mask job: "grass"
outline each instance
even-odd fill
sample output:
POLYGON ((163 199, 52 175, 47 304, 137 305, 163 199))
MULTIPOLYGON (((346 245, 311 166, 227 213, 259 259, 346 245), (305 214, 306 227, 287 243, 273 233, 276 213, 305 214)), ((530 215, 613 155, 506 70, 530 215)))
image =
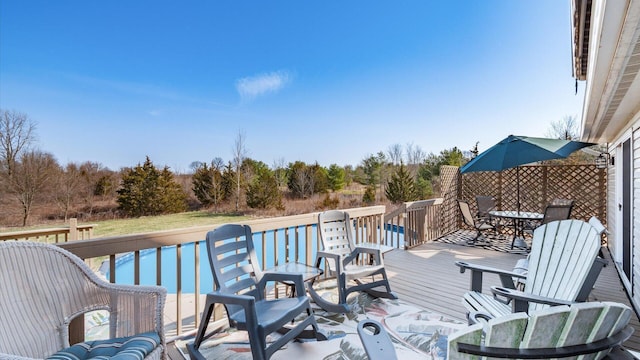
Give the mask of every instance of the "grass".
POLYGON ((215 214, 205 211, 197 211, 193 212, 189 212, 173 214, 126 219, 119 219, 94 222, 91 224, 95 224, 93 238, 101 237, 122 235, 174 229, 205 225, 209 225, 240 221, 248 219, 248 217, 244 216, 224 214, 215 214))
MULTIPOLYGON (((196 226, 235 222, 248 219, 250 217, 245 216, 225 214, 216 214, 206 211, 196 211, 174 214, 124 219, 84 222, 79 222, 79 225, 85 225, 90 224, 94 225, 92 238, 132 234, 191 227, 196 226)), ((63 227, 68 227, 68 223, 64 224, 62 222, 58 224, 41 225, 22 228, 14 228, 0 229, 0 233, 8 231, 25 231, 50 228, 63 227)))

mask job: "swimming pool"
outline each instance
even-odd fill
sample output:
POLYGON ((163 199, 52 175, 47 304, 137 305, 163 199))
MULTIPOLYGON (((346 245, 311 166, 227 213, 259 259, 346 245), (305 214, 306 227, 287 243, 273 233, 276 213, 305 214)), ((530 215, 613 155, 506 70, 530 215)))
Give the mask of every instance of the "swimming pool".
MULTIPOLYGON (((306 250, 306 242, 304 226, 298 228, 299 245, 297 249, 294 245, 295 232, 296 228, 289 228, 289 249, 286 248, 285 235, 285 229, 265 232, 265 243, 267 248, 265 269, 274 266, 274 234, 278 250, 278 263, 284 263, 288 257, 289 261, 295 261, 297 251, 299 260, 304 262, 306 250)), ((162 285, 170 293, 177 293, 177 263, 176 246, 166 246, 161 249, 161 268, 162 285)), ((195 293, 195 243, 188 243, 181 246, 181 292, 186 293, 195 293)), ((156 249, 148 249, 140 252, 140 285, 156 285, 156 249)), ((213 279, 207 253, 205 241, 199 241, 200 294, 212 291, 213 287, 213 279)), ((134 284, 134 253, 129 253, 116 258, 116 284, 134 284)), ((254 233, 253 238, 258 260, 262 262, 262 233, 254 233)), ((393 239, 399 238, 403 245, 403 228, 397 226, 387 228, 387 237, 393 232, 393 239)), ((314 260, 317 250, 317 232, 314 227, 311 232, 312 236, 311 243, 313 247, 310 251, 314 260)), ((105 275, 109 279, 108 270, 105 275)))

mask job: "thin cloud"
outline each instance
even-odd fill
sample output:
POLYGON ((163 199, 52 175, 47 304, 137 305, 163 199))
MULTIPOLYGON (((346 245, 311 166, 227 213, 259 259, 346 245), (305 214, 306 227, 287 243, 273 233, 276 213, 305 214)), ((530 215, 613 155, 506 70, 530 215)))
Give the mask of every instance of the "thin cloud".
POLYGON ((243 101, 250 101, 257 97, 270 93, 275 93, 279 91, 292 81, 292 75, 286 71, 274 71, 276 72, 265 73, 250 77, 239 78, 236 82, 236 88, 243 101))

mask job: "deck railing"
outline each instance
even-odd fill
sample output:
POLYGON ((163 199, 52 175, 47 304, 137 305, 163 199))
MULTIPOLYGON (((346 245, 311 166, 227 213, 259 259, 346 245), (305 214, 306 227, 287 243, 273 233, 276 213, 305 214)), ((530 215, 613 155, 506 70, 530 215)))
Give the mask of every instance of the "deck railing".
MULTIPOLYGON (((67 242, 58 245, 90 262, 105 259, 104 266, 108 271, 108 280, 112 282, 124 282, 118 276, 131 275, 132 279, 124 283, 141 284, 142 273, 152 272, 152 283, 162 286, 171 286, 165 311, 172 315, 164 327, 169 337, 184 335, 197 329, 207 289, 202 289, 201 275, 210 273, 206 256, 202 259, 201 251, 207 253, 202 243, 207 233, 222 224, 216 224, 189 228, 67 242), (133 265, 130 275, 116 272, 117 263, 125 253, 133 265), (172 249, 172 259, 162 256, 163 249, 172 249), (163 273, 176 274, 174 279, 163 279, 163 273), (151 259, 153 270, 142 265, 151 259)), ((354 221, 355 243, 374 243, 382 247, 404 249, 435 238, 438 233, 438 206, 440 198, 403 204, 400 208, 385 216, 385 206, 376 206, 346 209, 354 221)), ((315 254, 320 246, 316 228, 318 212, 299 215, 243 221, 237 223, 251 226, 254 236, 254 241, 262 266, 266 268, 287 262, 298 262, 313 265, 315 254)), ((222 319, 223 313, 219 310, 214 313, 214 319, 222 319)), ((78 327, 83 325, 78 323, 72 334, 84 334, 78 327)), ((202 284, 210 288, 210 284, 202 284)))
POLYGON ((401 234, 399 231, 393 231, 397 228, 403 228, 403 248, 408 249, 420 245, 427 241, 431 241, 443 235, 441 231, 440 220, 441 213, 440 209, 443 199, 439 198, 403 203, 400 207, 384 216, 387 242, 401 248, 399 239, 401 234))
POLYGON ((0 241, 13 240, 25 240, 37 242, 56 243, 60 243, 78 240, 87 240, 92 238, 93 230, 95 226, 90 224, 82 225, 77 225, 77 219, 71 218, 69 222, 69 227, 60 227, 35 230, 10 232, 0 233, 0 241))

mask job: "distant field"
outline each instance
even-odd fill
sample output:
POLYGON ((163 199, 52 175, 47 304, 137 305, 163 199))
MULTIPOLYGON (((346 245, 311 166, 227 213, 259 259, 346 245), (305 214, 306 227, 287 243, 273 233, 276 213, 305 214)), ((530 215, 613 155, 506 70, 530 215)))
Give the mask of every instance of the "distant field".
MULTIPOLYGON (((100 237, 113 236, 183 228, 195 226, 233 222, 249 219, 247 216, 241 216, 221 214, 215 214, 205 211, 195 211, 182 213, 147 217, 86 222, 79 222, 79 225, 91 224, 95 224, 93 238, 100 237)), ((29 227, 23 228, 7 228, 0 230, 0 232, 17 231, 25 231, 37 229, 61 227, 69 225, 60 223, 46 226, 29 227)))

